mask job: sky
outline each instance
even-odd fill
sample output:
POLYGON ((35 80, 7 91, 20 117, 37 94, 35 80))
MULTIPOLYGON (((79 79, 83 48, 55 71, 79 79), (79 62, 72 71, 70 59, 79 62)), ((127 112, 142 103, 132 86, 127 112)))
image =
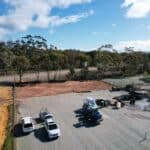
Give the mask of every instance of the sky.
POLYGON ((49 45, 52 44, 62 49, 78 49, 86 51, 93 50, 98 48, 105 44, 112 44, 116 49, 121 51, 126 47, 133 47, 137 50, 145 51, 150 52, 150 0, 83 0, 19 0, 0 0, 0 40, 3 41, 20 39, 22 37, 28 34, 39 35, 47 39, 49 45))

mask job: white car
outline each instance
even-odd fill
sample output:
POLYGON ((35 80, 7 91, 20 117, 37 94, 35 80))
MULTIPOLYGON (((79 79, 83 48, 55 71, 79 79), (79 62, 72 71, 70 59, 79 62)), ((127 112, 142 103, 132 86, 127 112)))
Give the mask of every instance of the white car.
POLYGON ((47 119, 46 121, 45 119, 44 125, 49 138, 51 139, 56 138, 60 136, 60 130, 58 126, 53 120, 54 119, 47 119))
POLYGON ((24 133, 29 133, 33 131, 34 129, 33 121, 32 117, 25 117, 23 118, 22 119, 22 129, 24 133))

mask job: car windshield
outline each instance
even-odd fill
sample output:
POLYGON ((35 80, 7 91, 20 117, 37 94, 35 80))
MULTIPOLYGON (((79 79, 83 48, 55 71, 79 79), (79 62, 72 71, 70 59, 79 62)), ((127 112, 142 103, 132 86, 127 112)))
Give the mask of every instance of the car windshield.
POLYGON ((47 115, 46 117, 45 115, 45 119, 49 119, 53 117, 51 115, 47 115))
POLYGON ((48 125, 48 129, 51 130, 57 129, 58 128, 56 124, 50 124, 52 125, 48 125))
POLYGON ((44 116, 48 114, 47 112, 42 112, 41 114, 44 116))
POLYGON ((89 101, 89 106, 94 107, 96 107, 97 106, 95 102, 96 101, 89 101))
POLYGON ((27 123, 29 124, 24 124, 24 128, 29 128, 33 126, 32 123, 27 123))

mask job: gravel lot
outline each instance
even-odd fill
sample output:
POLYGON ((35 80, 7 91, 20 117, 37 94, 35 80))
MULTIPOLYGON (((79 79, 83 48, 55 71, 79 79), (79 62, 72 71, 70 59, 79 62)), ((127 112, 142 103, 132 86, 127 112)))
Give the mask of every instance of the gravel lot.
POLYGON ((121 92, 114 92, 112 93, 107 90, 102 91, 95 91, 88 93, 74 93, 57 95, 55 96, 37 97, 21 100, 20 105, 18 109, 18 114, 17 118, 23 117, 29 115, 35 118, 35 124, 36 128, 35 131, 28 135, 23 135, 18 132, 19 125, 17 123, 15 128, 16 130, 15 137, 16 135, 16 150, 49 150, 47 149, 55 150, 115 150, 150 150, 150 117, 149 112, 145 112, 139 111, 132 109, 126 107, 119 110, 115 110, 110 107, 101 110, 103 114, 104 118, 103 122, 99 125, 95 126, 85 123, 82 118, 75 113, 75 111, 81 108, 84 99, 88 96, 92 96, 95 98, 103 98, 110 99, 116 96, 121 94, 121 92), (46 107, 49 111, 53 113, 56 121, 59 125, 61 132, 61 137, 56 140, 51 141, 47 139, 47 136, 42 124, 37 121, 38 114, 41 108, 46 107), (147 136, 145 141, 144 137, 146 132, 147 136))
POLYGON ((141 80, 143 77, 141 74, 140 76, 136 76, 123 78, 119 78, 117 79, 118 78, 115 79, 111 78, 102 80, 113 85, 119 86, 122 87, 126 86, 127 84, 140 85, 145 85, 149 84, 141 80))

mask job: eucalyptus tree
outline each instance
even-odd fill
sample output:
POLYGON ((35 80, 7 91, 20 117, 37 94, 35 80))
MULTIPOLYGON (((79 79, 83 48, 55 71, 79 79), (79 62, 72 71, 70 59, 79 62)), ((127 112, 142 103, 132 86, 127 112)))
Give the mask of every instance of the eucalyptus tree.
POLYGON ((52 63, 49 52, 45 52, 47 53, 42 53, 44 54, 40 56, 39 59, 40 64, 42 68, 42 69, 47 71, 47 79, 49 83, 50 80, 50 70, 52 70, 52 66, 53 68, 52 63))
POLYGON ((14 68, 17 72, 19 75, 19 82, 22 83, 22 79, 23 75, 28 68, 29 68, 30 64, 29 60, 27 60, 29 59, 24 56, 15 56, 15 60, 14 58, 13 63, 14 68))
POLYGON ((60 70, 65 68, 68 61, 67 56, 63 53, 60 51, 52 50, 54 51, 50 51, 49 54, 49 56, 52 62, 52 68, 54 71, 54 76, 53 80, 57 80, 56 79, 58 72, 60 75, 60 70))
POLYGON ((87 54, 83 53, 80 52, 77 57, 76 59, 79 63, 80 67, 85 68, 86 66, 87 68, 90 61, 90 58, 87 54))
POLYGON ((109 70, 111 65, 112 65, 112 57, 108 54, 110 53, 106 51, 102 51, 98 50, 95 56, 95 58, 97 63, 96 67, 97 65, 97 69, 99 73, 99 77, 102 78, 103 77, 105 72, 109 70))
POLYGON ((12 64, 14 56, 12 52, 5 42, 1 42, 0 45, 0 70, 3 70, 3 72, 7 73, 7 72, 12 70, 13 68, 12 69, 12 64))
POLYGON ((41 58, 43 54, 45 54, 48 48, 47 44, 47 40, 44 38, 40 36, 36 36, 28 35, 24 37, 22 37, 21 41, 22 49, 25 53, 25 56, 29 59, 31 64, 31 68, 29 69, 36 71, 37 75, 37 81, 39 81, 39 73, 42 68, 41 69, 42 64, 41 66, 42 61, 41 58))

